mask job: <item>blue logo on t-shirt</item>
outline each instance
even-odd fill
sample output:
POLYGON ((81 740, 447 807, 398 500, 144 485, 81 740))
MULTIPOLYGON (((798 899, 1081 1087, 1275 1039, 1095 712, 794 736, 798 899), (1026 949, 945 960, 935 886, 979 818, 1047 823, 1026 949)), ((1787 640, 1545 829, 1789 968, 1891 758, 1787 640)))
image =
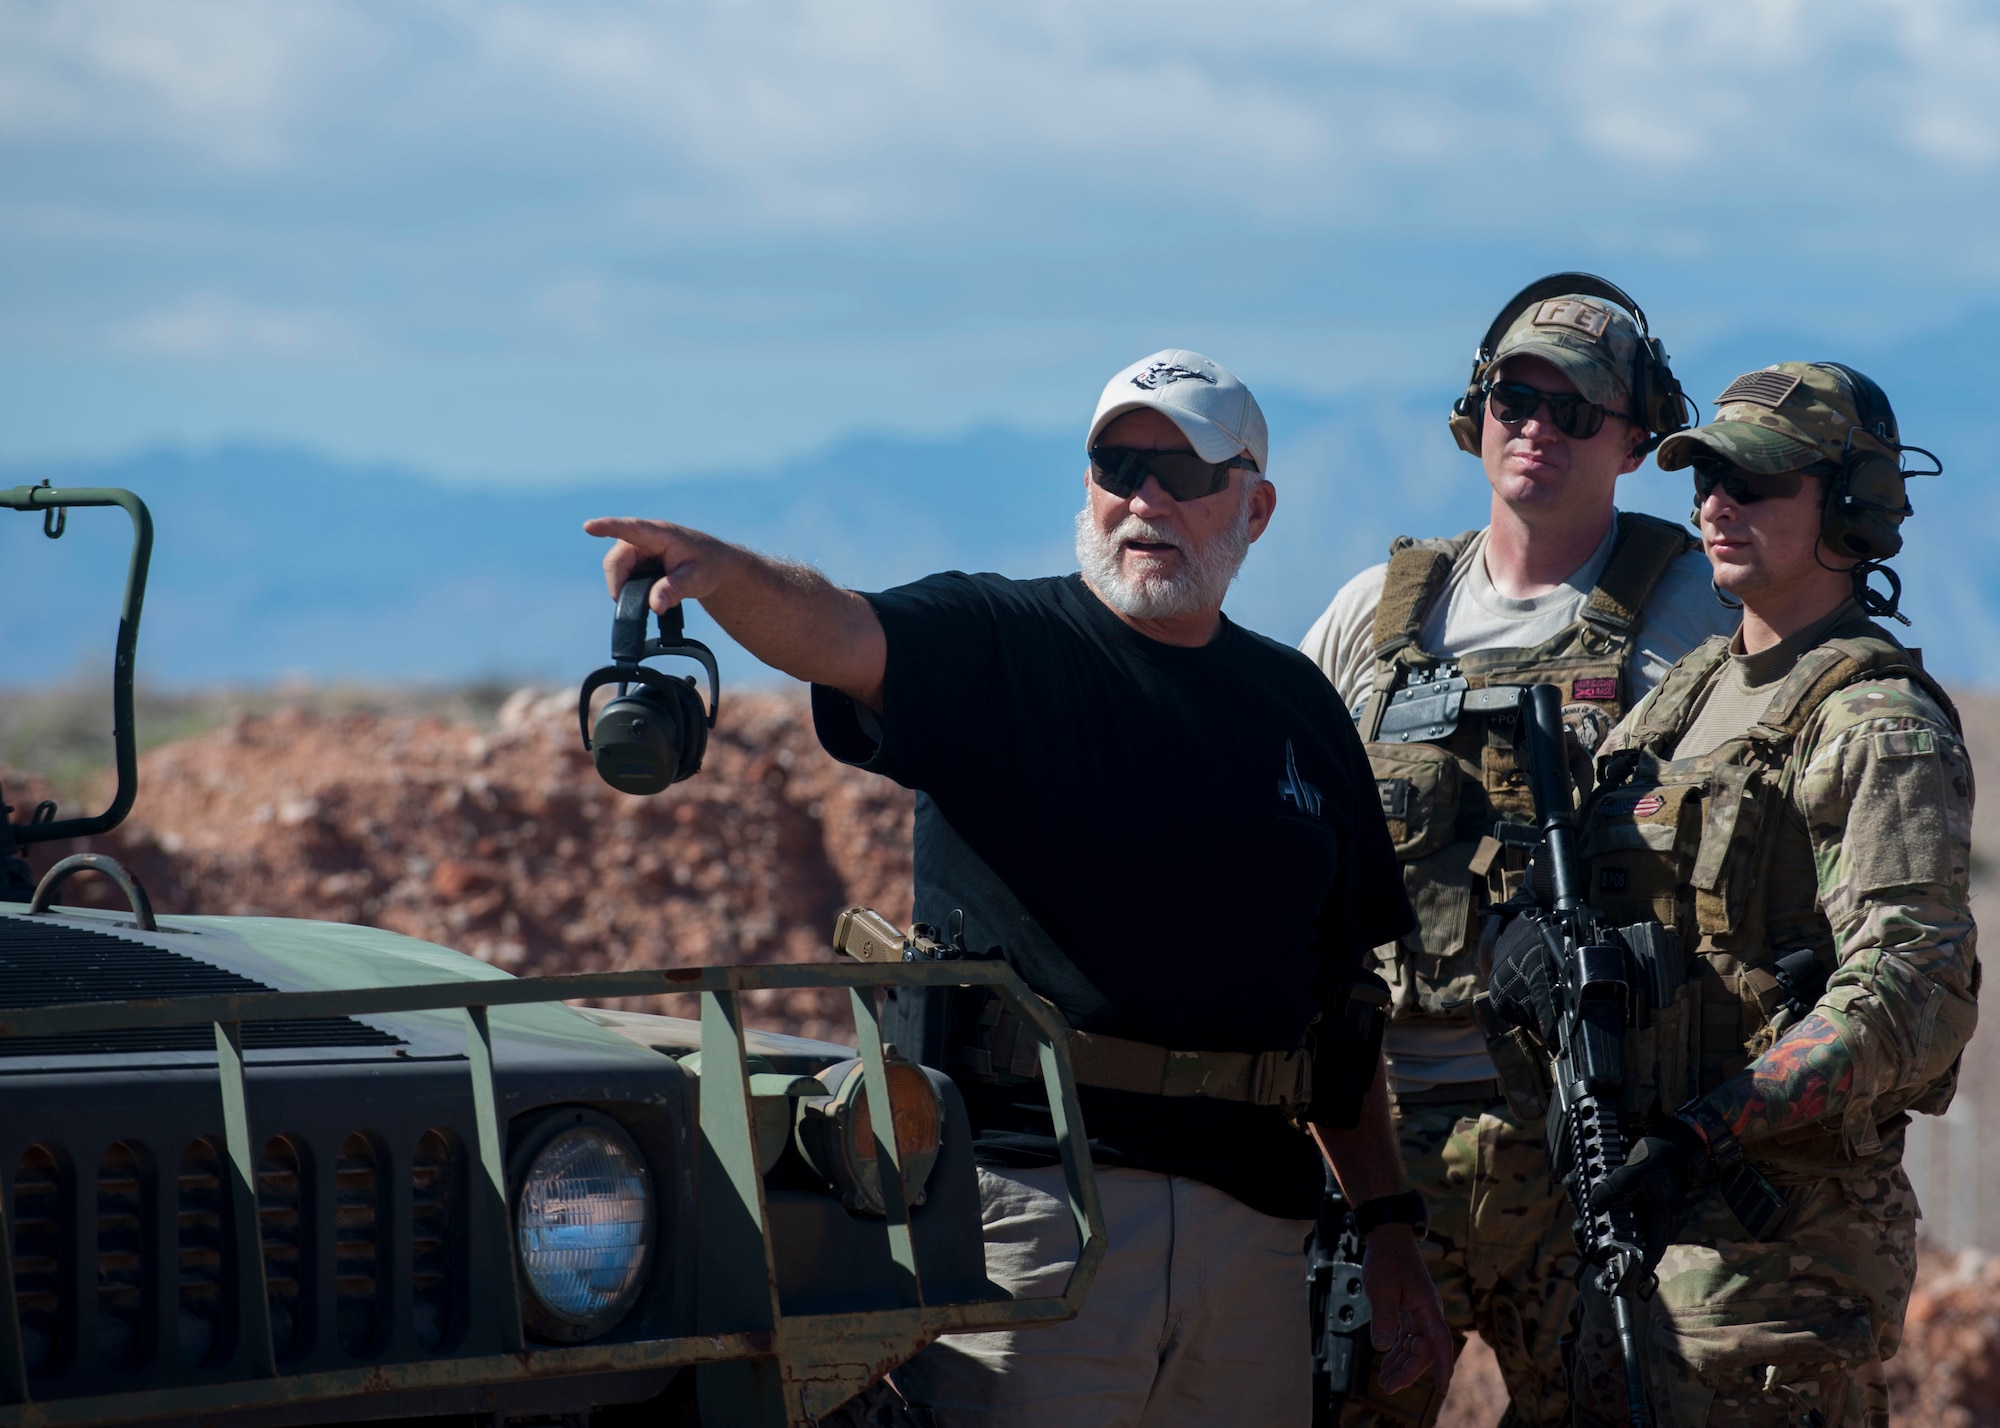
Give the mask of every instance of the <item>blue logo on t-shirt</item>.
POLYGON ((1285 747, 1285 775, 1277 784, 1281 799, 1293 804, 1310 817, 1319 817, 1323 795, 1317 787, 1303 779, 1299 771, 1292 741, 1288 737, 1285 747))

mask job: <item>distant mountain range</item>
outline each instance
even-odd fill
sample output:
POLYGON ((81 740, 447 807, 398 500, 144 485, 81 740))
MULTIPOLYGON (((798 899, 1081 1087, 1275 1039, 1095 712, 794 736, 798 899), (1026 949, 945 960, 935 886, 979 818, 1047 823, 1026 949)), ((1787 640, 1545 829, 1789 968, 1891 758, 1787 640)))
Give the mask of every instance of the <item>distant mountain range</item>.
MULTIPOLYGON (((487 489, 437 482, 410 471, 342 464, 304 451, 248 447, 151 451, 102 462, 0 467, 0 486, 39 481, 130 486, 150 503, 159 534, 140 647, 141 677, 157 684, 267 683, 280 679, 453 682, 484 678, 569 682, 602 661, 610 616, 596 567, 601 546, 578 529, 588 515, 658 514, 812 562, 843 583, 871 590, 951 567, 1030 575, 1073 570, 1071 516, 1082 500, 1081 434, 985 429, 939 439, 863 435, 772 471, 722 473, 645 483, 588 483, 487 489)), ((1476 466, 1453 447, 1436 397, 1390 394, 1334 401, 1268 400, 1280 509, 1228 604, 1234 618, 1283 640, 1296 640, 1345 578, 1377 559, 1395 532, 1446 533, 1482 522, 1486 491, 1476 466)), ((1904 401, 1904 431, 1945 452, 1950 475, 1912 491, 1919 510, 1903 560, 1915 630, 1935 670, 1961 683, 2000 683, 2000 501, 1990 436, 1964 371, 1904 401)), ((0 559, 9 599, 0 630, 0 683, 19 686, 107 669, 126 536, 118 513, 77 513, 63 542, 46 542, 35 519, 0 516, 0 559)), ((1680 519, 1687 511, 1685 478, 1647 468, 1625 479, 1621 503, 1680 519)), ((771 678, 697 615, 689 628, 716 644, 730 680, 771 678)))

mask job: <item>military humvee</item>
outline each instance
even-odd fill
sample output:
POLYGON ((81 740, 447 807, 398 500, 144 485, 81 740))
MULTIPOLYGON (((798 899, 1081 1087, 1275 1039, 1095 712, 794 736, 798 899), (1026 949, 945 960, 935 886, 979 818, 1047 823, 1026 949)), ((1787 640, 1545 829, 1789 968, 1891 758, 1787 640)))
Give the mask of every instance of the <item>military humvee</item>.
POLYGON ((1062 1296, 1015 1301, 986 1280, 966 1115, 950 1080, 899 1057, 879 1037, 874 1002, 880 985, 992 985, 1042 1037, 1041 1066, 1059 1128, 1080 1125, 1061 1032, 1005 966, 982 961, 677 968, 521 979, 446 948, 372 928, 298 920, 155 914, 138 880, 101 853, 64 857, 31 885, 22 846, 106 833, 131 809, 138 786, 132 695, 136 640, 152 539, 151 515, 130 491, 42 487, 0 490, 0 508, 43 515, 45 534, 60 536, 71 509, 123 507, 135 531, 113 673, 116 796, 100 815, 61 819, 47 802, 19 821, 0 807, 0 1428, 131 1423, 237 1426, 378 1421, 808 1424, 834 1413, 940 1333, 1051 1322, 1075 1313, 1103 1249, 1101 1220, 1080 1133, 1065 1136, 1065 1161, 1083 1250, 1062 1296), (762 1034, 744 1027, 738 996, 749 989, 848 987, 857 1047, 762 1034), (568 1006, 564 1002, 698 993, 699 1021, 568 1006), (111 911, 56 905, 63 884, 80 875, 108 877, 125 906, 111 911))

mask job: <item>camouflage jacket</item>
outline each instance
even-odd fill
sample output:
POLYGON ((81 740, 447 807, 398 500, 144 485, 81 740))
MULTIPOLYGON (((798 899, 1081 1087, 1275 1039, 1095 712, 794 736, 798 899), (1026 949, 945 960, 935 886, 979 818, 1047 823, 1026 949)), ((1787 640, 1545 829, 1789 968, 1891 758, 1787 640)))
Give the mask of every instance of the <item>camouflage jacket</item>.
MULTIPOLYGON (((1969 890, 1973 773, 1950 701, 1886 631, 1856 619, 1801 658, 1755 726, 1699 759, 1669 759, 1727 661, 1727 642, 1713 639, 1683 660, 1607 739, 1597 766, 1604 782, 1585 808, 1595 893, 1615 921, 1655 916, 1681 932, 1692 967, 1685 1088, 1718 1104, 1753 1157, 1781 1168, 1872 1158, 1903 1111, 1941 1112, 1950 1101, 1959 1055, 1975 1027, 1979 972, 1969 890), (1767 969, 1786 953, 1810 946, 1829 972, 1824 992, 1802 1019, 1778 1007, 1767 969)), ((1661 1109, 1674 1109, 1669 1086, 1660 1085, 1661 1109)))

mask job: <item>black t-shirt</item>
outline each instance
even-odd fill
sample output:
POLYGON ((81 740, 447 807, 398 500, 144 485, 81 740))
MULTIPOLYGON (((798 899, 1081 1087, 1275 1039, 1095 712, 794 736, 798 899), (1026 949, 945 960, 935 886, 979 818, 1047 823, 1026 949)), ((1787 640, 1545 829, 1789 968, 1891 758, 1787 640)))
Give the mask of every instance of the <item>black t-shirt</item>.
MULTIPOLYGON (((1292 1051, 1330 997, 1329 965, 1361 966, 1369 948, 1399 938, 1414 922, 1360 739, 1329 681, 1303 654, 1228 622, 1200 649, 1149 640, 1120 621, 1076 575, 1027 581, 949 572, 869 597, 887 634, 887 667, 878 740, 845 695, 814 687, 816 730, 829 753, 918 790, 914 844, 917 920, 945 927, 962 911, 965 941, 975 953, 996 949, 1077 1028, 1185 1050, 1292 1051)), ((1198 1097, 1167 1098, 1081 1088, 1085 1123, 1097 1162, 1185 1175, 1217 1186, 1264 1213, 1299 1219, 1314 1215, 1323 1178, 1316 1147, 1276 1109, 1198 1097)), ((981 1162, 1000 1165, 1053 1164, 1056 1146, 1040 1084, 1004 1089, 960 1074, 981 1162)))

